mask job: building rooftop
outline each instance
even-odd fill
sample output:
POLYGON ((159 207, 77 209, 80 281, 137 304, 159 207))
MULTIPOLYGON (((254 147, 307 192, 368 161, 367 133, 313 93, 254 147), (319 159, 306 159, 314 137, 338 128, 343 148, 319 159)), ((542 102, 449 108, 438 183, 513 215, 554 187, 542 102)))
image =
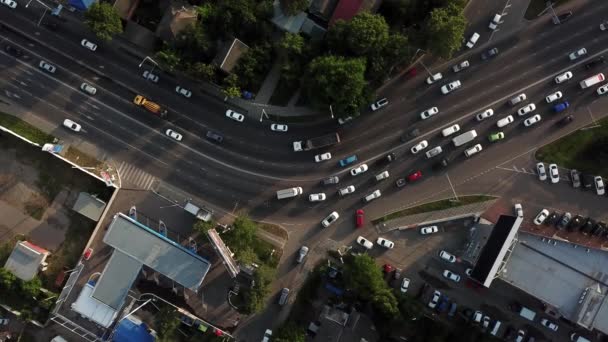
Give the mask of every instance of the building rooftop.
POLYGON ((75 203, 72 208, 73 210, 90 219, 97 222, 100 218, 106 206, 105 202, 85 192, 80 192, 75 203))
POLYGON ((41 265, 49 254, 48 251, 27 241, 19 241, 15 246, 4 266, 8 270, 18 278, 25 281, 31 280, 37 275, 41 265))
POLYGON ((92 294, 92 297, 116 310, 120 309, 133 283, 139 274, 143 264, 131 257, 118 251, 114 251, 111 256, 102 273, 92 294))

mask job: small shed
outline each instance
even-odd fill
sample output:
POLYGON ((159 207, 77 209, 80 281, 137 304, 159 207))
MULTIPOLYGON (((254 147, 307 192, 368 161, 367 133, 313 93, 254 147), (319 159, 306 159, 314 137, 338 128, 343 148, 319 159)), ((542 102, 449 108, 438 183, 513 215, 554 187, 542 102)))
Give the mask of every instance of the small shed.
POLYGON ((234 68, 237 64, 242 55, 249 50, 249 46, 236 38, 231 42, 224 45, 222 49, 220 49, 213 62, 222 70, 227 73, 231 73, 234 68))
POLYGON ((8 270, 18 278, 24 281, 28 281, 33 279, 38 274, 39 270, 44 270, 47 265, 45 261, 50 253, 49 251, 43 248, 26 241, 19 241, 15 246, 13 250, 5 264, 4 268, 8 270))

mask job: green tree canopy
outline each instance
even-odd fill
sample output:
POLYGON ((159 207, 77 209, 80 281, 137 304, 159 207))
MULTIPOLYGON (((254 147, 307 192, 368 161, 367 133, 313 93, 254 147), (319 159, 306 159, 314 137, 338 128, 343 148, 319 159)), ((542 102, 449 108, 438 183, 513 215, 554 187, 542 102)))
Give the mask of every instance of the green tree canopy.
POLYGON ((386 286, 384 288, 374 293, 371 300, 374 307, 379 314, 384 318, 388 320, 400 320, 400 313, 397 300, 391 289, 386 286))
POLYGON ((208 64, 200 62, 195 62, 187 65, 187 71, 191 76, 199 79, 205 81, 211 81, 215 78, 216 68, 213 64, 208 64))
POLYGON ((94 2, 85 13, 85 23, 96 35, 101 41, 110 41, 112 37, 123 32, 122 22, 116 9, 108 2, 94 2))
POLYGON ((201 234, 206 234, 208 230, 212 229, 216 226, 216 222, 212 221, 207 221, 197 220, 193 226, 193 229, 197 232, 201 234))
POLYGON ((349 21, 338 20, 330 29, 328 36, 328 42, 330 49, 335 50, 339 53, 348 53, 357 56, 362 56, 367 55, 373 52, 382 50, 388 41, 389 35, 388 25, 382 16, 366 12, 362 12, 349 21))
POLYGON ((204 58, 208 58, 214 54, 214 45, 200 22, 195 23, 197 24, 190 25, 181 31, 176 38, 175 47, 178 51, 180 56, 187 61, 193 62, 197 62, 204 58))
POLYGON ((3 267, 0 267, 0 287, 3 291, 2 292, 8 293, 14 289, 16 284, 17 279, 14 274, 10 272, 10 271, 3 267))
POLYGON ((305 342, 306 336, 304 329, 296 324, 293 320, 289 320, 279 328, 275 335, 273 335, 273 342, 305 342))
POLYGON ((309 0, 280 0, 281 7, 284 13, 290 16, 293 16, 307 9, 309 5, 309 0))
POLYGON ((257 228, 256 223, 246 216, 238 216, 233 223, 233 229, 226 233, 225 237, 226 241, 232 250, 236 253, 238 258, 240 252, 252 247, 254 241, 257 228))
POLYGON ((19 285, 19 291, 24 297, 29 298, 37 298, 37 297, 40 293, 40 289, 42 285, 41 280, 37 277, 34 278, 28 281, 21 281, 19 285))
POLYGON ((315 106, 322 110, 329 111, 330 104, 334 113, 339 116, 358 115, 360 106, 369 100, 364 95, 365 87, 367 83, 364 76, 366 65, 366 60, 361 58, 353 59, 331 55, 316 58, 309 64, 304 86, 309 97, 315 106))
POLYGON ((180 321, 176 314, 176 310, 172 307, 166 305, 161 308, 160 312, 155 315, 156 324, 156 328, 158 335, 158 342, 166 342, 175 341, 176 337, 177 329, 180 324, 180 321))
POLYGON ((370 256, 366 254, 354 256, 350 262, 345 264, 343 272, 344 279, 346 284, 349 284, 352 290, 364 299, 370 299, 377 293, 386 286, 381 269, 376 264, 374 259, 370 256))
POLYGON ((174 50, 166 46, 163 50, 159 51, 155 54, 155 58, 160 64, 162 68, 170 72, 172 72, 179 66, 181 61, 180 57, 175 50, 174 50))
POLYGON ((251 90, 255 90, 262 82, 270 68, 272 60, 271 49, 270 45, 266 43, 254 46, 241 56, 234 71, 238 75, 239 83, 242 89, 251 90))
POLYGON ((461 48, 464 33, 467 23, 462 7, 455 3, 450 3, 448 6, 434 9, 431 13, 426 26, 428 48, 436 55, 447 59, 451 57, 453 53, 461 48))
POLYGON ((286 31, 278 45, 286 54, 288 56, 300 55, 303 51, 305 44, 304 38, 299 34, 288 32, 286 31))

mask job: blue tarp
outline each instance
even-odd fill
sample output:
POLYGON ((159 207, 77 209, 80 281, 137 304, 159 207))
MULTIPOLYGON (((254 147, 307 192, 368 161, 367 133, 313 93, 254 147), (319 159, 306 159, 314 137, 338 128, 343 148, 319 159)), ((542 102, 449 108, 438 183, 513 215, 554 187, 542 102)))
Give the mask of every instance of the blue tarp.
POLYGON ((96 0, 68 0, 68 4, 78 10, 82 11, 86 11, 96 0))
POLYGON ((138 324, 128 319, 123 319, 118 325, 116 329, 115 333, 113 337, 113 342, 152 342, 156 339, 149 333, 147 327, 144 323, 138 324))
POLYGON ((334 294, 338 296, 342 296, 344 292, 344 290, 337 287, 329 283, 326 283, 325 286, 326 289, 334 294))

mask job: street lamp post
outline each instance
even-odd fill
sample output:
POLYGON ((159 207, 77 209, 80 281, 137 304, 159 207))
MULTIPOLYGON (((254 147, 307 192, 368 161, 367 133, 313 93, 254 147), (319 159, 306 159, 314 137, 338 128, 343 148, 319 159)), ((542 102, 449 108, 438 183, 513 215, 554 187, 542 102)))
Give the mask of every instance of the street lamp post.
POLYGON ((332 105, 329 105, 330 113, 332 119, 334 119, 334 115, 332 107, 332 105))
POLYGON ((420 63, 428 74, 432 77, 433 76, 432 72, 428 69, 422 61, 421 59, 420 63))
POLYGON ((151 57, 147 56, 146 56, 139 65, 139 68, 141 68, 146 61, 146 60, 150 60, 148 61, 152 62, 153 66, 150 72, 151 73, 153 73, 154 69, 158 66, 158 63, 154 61, 151 57))

